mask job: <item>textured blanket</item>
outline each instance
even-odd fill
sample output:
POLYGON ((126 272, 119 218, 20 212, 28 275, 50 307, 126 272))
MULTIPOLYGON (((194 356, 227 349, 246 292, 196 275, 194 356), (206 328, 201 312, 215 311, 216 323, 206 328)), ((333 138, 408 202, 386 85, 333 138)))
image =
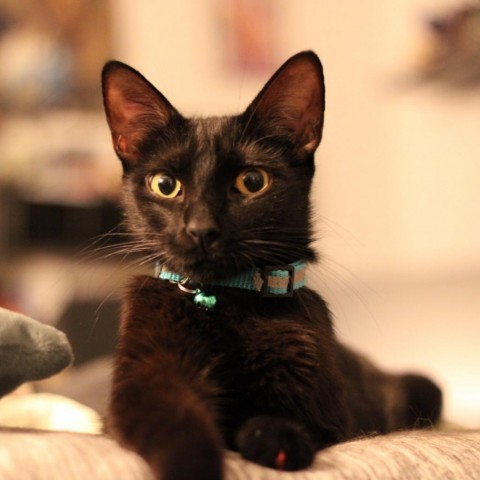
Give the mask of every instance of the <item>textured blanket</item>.
MULTIPOLYGON (((229 452, 226 461, 226 480, 403 480, 480 479, 480 431, 444 432, 414 431, 362 439, 337 445, 318 453, 314 465, 307 470, 299 472, 280 472, 261 467, 248 462, 229 452)), ((104 437, 77 433, 8 431, 0 431, 0 479, 5 480, 152 480, 146 464, 134 454, 122 449, 112 441, 104 437)))

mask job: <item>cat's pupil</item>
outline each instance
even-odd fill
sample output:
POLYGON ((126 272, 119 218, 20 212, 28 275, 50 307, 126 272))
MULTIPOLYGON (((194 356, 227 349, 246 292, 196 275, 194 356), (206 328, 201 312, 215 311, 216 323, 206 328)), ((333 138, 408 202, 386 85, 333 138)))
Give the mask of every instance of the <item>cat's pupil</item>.
POLYGON ((163 175, 158 178, 158 188, 161 193, 167 196, 172 194, 174 191, 176 187, 176 180, 172 177, 168 175, 163 175))
POLYGON ((254 193, 258 192, 264 187, 265 183, 264 177, 259 171, 255 170, 250 171, 246 172, 242 179, 244 184, 246 188, 249 192, 254 193))

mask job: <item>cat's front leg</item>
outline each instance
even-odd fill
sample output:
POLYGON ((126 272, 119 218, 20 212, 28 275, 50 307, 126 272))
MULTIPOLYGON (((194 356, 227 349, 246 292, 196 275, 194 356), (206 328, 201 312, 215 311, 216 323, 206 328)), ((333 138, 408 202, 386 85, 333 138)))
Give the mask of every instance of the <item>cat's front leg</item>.
POLYGON ((265 466, 272 468, 291 471, 306 468, 312 463, 316 449, 311 437, 305 428, 299 423, 293 420, 268 416, 256 416, 245 422, 238 432, 236 439, 237 447, 244 458, 265 466))
POLYGON ((157 351, 155 355, 143 361, 124 357, 116 364, 109 415, 109 425, 111 433, 124 445, 140 454, 149 464, 156 480, 221 480, 223 476, 223 443, 209 404, 202 396, 198 383, 198 373, 185 371, 181 369, 182 360, 167 352, 157 351))

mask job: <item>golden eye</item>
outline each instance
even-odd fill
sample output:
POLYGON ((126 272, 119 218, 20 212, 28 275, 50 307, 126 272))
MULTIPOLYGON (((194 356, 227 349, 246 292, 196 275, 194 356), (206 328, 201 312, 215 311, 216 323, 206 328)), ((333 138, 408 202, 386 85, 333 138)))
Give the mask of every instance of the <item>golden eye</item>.
POLYGON ((237 177, 235 181, 235 186, 237 190, 241 193, 245 195, 251 195, 258 194, 262 192, 268 188, 271 182, 270 175, 264 170, 260 168, 252 168, 243 171, 237 177))
POLYGON ((176 197, 181 194, 181 190, 182 186, 180 182, 175 178, 168 174, 164 173, 158 173, 147 178, 147 185, 153 194, 159 197, 164 198, 171 199, 176 197))

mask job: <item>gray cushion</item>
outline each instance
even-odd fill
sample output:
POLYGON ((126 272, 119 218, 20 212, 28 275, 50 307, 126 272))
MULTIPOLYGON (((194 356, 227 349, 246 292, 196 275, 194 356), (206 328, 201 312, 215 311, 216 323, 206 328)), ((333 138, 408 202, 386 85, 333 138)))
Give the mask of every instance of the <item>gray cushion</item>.
POLYGON ((5 395, 26 381, 39 380, 50 376, 62 370, 72 362, 73 357, 70 345, 65 335, 53 327, 44 324, 25 316, 0 307, 0 396, 5 395))

